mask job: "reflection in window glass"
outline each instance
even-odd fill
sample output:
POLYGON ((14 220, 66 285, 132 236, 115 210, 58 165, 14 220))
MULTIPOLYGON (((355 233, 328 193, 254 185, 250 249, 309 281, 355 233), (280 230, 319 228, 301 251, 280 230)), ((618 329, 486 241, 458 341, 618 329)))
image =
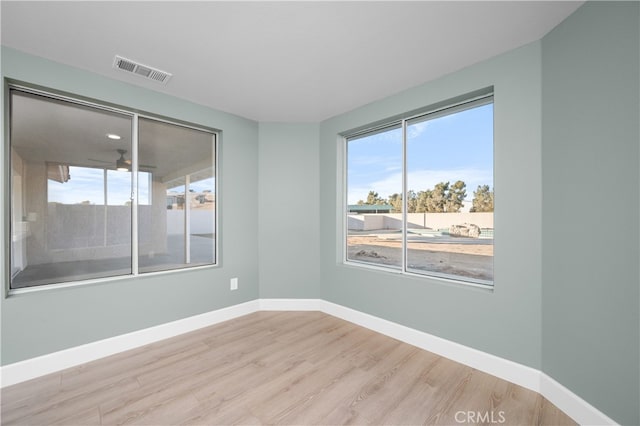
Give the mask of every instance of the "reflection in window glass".
MULTIPOLYGON (((131 171, 107 170, 107 205, 131 205, 131 171)), ((138 185, 138 204, 143 205, 148 205, 152 202, 150 198, 151 194, 150 191, 151 173, 140 171, 138 185)))
MULTIPOLYGON (((132 116, 11 89, 11 108, 10 135, 12 180, 11 263, 11 289, 127 274, 131 274, 131 206, 123 203, 112 205, 106 201, 115 192, 115 187, 109 190, 108 172, 114 172, 118 156, 117 149, 131 150, 132 116), (106 139, 106 132, 123 135, 117 142, 106 139)), ((130 198, 131 180, 129 176, 119 181, 130 198)))
MULTIPOLYGON (((139 206, 138 213, 140 222, 139 233, 139 272, 148 272, 211 264, 215 263, 216 232, 215 215, 216 204, 215 189, 215 134, 173 124, 145 118, 139 118, 139 162, 152 170, 150 185, 151 203, 147 206, 139 206)), ((139 182, 145 179, 139 174, 139 182)))
POLYGON ((75 248, 84 248, 105 246, 105 217, 107 213, 105 207, 104 170, 95 168, 49 164, 47 185, 48 199, 47 224, 47 248, 67 250, 75 248), (61 170, 59 179, 51 173, 53 169, 61 170))
POLYGON ((216 263, 216 134, 109 109, 103 107, 10 86, 10 167, 11 236, 10 251, 11 289, 70 282, 212 264, 216 263), (138 143, 132 139, 134 120, 138 121, 138 143), (131 256, 137 250, 138 258, 131 256))
POLYGON ((402 224, 401 205, 402 183, 402 129, 396 126, 359 137, 348 139, 347 172, 347 260, 402 268, 402 224))
POLYGON ((48 172, 47 189, 48 203, 54 203, 65 204, 104 205, 104 170, 96 168, 69 166, 49 163, 47 166, 48 172), (52 170, 60 171, 59 174, 60 178, 52 174, 52 170))

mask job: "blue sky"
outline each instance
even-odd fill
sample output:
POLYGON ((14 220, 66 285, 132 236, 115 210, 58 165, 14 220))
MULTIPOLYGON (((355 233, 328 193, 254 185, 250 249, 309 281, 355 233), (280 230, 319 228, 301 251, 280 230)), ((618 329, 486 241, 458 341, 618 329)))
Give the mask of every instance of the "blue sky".
MULTIPOLYGON (((57 202, 65 204, 77 204, 88 200, 91 204, 104 205, 104 169, 96 168, 69 166, 70 180, 64 183, 48 180, 48 202, 57 202)), ((131 172, 107 170, 107 200, 109 205, 124 205, 129 201, 131 192, 131 172)), ((151 204, 150 192, 152 173, 138 172, 139 204, 151 204)), ((195 192, 201 192, 205 190, 215 191, 214 177, 191 183, 190 188, 195 192)), ((184 191, 184 185, 168 190, 184 191)))
MULTIPOLYGON (((70 180, 64 183, 48 180, 48 201, 66 204, 77 204, 88 200, 91 204, 104 205, 104 169, 98 168, 81 167, 69 166, 70 180)), ((131 172, 107 170, 107 200, 109 205, 124 205, 129 201, 131 193, 131 172)), ((140 172, 139 177, 140 204, 149 204, 149 190, 151 173, 140 172)))
MULTIPOLYGON (((408 189, 416 191, 431 189, 438 182, 463 180, 467 186, 467 200, 471 200, 478 185, 488 185, 493 189, 493 103, 430 120, 407 122, 407 159, 408 189)), ((359 200, 365 200, 369 191, 374 190, 383 198, 402 191, 402 130, 398 128, 370 136, 352 140, 348 144, 348 204, 355 204, 359 200)))

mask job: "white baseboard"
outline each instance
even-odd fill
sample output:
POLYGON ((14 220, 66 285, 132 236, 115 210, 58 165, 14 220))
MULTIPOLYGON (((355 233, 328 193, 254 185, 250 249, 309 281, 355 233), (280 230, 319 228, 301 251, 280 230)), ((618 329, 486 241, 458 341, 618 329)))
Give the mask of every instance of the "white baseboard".
POLYGON ((175 336, 258 311, 259 307, 258 299, 248 302, 197 315, 148 328, 82 345, 3 366, 0 371, 0 386, 5 387, 88 362, 175 336))
POLYGON ((506 359, 502 358, 414 329, 330 302, 322 301, 322 311, 326 313, 359 325, 436 354, 487 373, 537 392, 540 388, 540 371, 506 359))
POLYGON ((580 424, 589 425, 616 425, 614 421, 574 393, 541 371, 506 359, 362 312, 320 299, 257 299, 252 301, 145 329, 83 345, 4 366, 0 369, 1 387, 8 386, 161 340, 175 336, 258 311, 320 311, 391 337, 519 385, 539 393, 580 424))
POLYGON ((580 425, 613 425, 617 424, 616 422, 555 380, 543 372, 541 372, 541 387, 539 393, 568 415, 580 425))
POLYGON ((574 393, 541 371, 497 356, 414 329, 327 301, 320 300, 320 310, 326 313, 380 333, 463 364, 539 393, 559 408, 579 424, 584 425, 616 425, 617 423, 574 393))
POLYGON ((267 311, 321 311, 321 304, 322 300, 318 299, 259 299, 260 310, 267 311))

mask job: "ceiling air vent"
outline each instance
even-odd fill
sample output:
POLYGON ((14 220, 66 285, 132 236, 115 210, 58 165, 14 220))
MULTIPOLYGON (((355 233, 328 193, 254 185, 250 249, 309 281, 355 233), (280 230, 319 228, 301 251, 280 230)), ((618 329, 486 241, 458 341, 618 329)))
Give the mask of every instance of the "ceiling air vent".
POLYGON ((172 75, 173 74, 127 59, 117 55, 116 54, 113 66, 115 68, 127 72, 133 73, 148 79, 153 80, 165 84, 168 82, 172 75))

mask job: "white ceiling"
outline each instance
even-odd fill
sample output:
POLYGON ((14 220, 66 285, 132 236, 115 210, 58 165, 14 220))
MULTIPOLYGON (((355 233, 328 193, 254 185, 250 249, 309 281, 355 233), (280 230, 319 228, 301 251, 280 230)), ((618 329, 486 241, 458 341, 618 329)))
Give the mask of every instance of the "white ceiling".
POLYGON ((219 2, 215 1, 183 2, 150 1, 136 2, 21 2, 1 1, 2 44, 23 51, 259 121, 317 122, 444 75, 541 38, 584 2, 539 1, 461 2, 418 1, 406 2, 219 2), (166 86, 111 68, 116 54, 174 74, 166 86))

